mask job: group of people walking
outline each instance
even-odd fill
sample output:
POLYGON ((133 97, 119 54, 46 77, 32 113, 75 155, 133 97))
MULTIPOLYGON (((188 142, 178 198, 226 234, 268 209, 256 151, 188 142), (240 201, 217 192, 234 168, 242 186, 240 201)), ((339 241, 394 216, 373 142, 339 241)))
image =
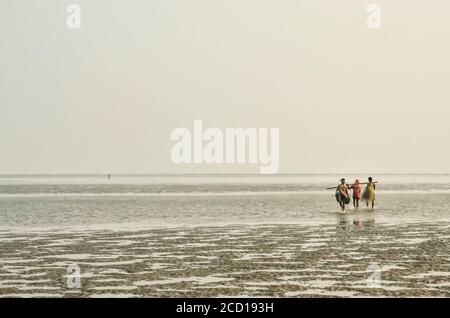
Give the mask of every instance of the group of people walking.
POLYGON ((369 176, 364 192, 362 192, 361 185, 365 183, 359 183, 359 179, 356 179, 354 183, 349 185, 344 178, 341 179, 339 184, 336 189, 336 198, 343 212, 345 212, 345 208, 347 204, 350 204, 350 190, 352 190, 353 207, 356 211, 359 207, 359 202, 361 199, 365 201, 368 208, 371 203, 371 208, 374 209, 375 201, 375 196, 376 182, 373 182, 373 178, 369 176))

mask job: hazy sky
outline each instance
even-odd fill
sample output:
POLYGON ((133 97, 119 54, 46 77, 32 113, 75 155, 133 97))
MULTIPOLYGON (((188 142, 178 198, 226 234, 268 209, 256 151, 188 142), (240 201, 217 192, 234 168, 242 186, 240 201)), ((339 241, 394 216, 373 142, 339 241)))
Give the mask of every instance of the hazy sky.
POLYGON ((228 127, 280 127, 280 172, 450 172, 450 0, 397 0, 393 1, 329 0, 151 0, 133 1, 113 0, 47 1, 1 0, 0 6, 0 173, 113 173, 236 172, 259 173, 259 165, 227 166, 195 165, 175 165, 170 158, 172 130, 178 127, 192 128, 194 119, 202 119, 205 125, 224 129, 228 127), (382 10, 382 26, 378 31, 366 28, 367 4, 379 3, 382 10), (69 30, 66 25, 66 6, 73 2, 81 5, 81 30, 69 30))

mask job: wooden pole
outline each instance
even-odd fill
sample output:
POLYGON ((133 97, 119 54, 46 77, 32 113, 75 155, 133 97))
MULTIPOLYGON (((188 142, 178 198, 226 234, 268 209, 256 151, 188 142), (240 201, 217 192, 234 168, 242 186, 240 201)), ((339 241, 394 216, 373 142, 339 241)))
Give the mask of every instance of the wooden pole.
MULTIPOLYGON (((335 189, 339 186, 334 186, 336 187, 330 187, 326 188, 327 190, 331 189, 335 189)), ((370 183, 368 182, 362 182, 364 183, 359 183, 359 185, 365 185, 370 183)), ((350 186, 356 185, 354 184, 346 184, 350 186)), ((372 182, 372 184, 379 183, 376 181, 374 182, 372 182)))

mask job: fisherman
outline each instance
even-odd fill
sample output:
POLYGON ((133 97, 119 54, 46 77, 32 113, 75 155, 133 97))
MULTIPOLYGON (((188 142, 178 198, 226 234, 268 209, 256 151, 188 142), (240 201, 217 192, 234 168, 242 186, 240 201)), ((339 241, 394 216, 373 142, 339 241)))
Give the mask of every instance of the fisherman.
POLYGON ((344 178, 343 177, 340 181, 341 183, 337 186, 336 193, 336 197, 342 210, 342 212, 345 212, 345 205, 349 203, 349 188, 347 184, 346 183, 344 178))
POLYGON ((361 186, 359 182, 359 179, 356 179, 354 184, 349 186, 349 188, 353 190, 352 196, 353 200, 353 206, 354 210, 357 210, 359 207, 359 202, 361 198, 361 186))
POLYGON ((362 198, 362 199, 366 201, 366 206, 369 207, 369 202, 371 202, 371 206, 372 210, 374 209, 375 199, 375 191, 376 187, 375 182, 374 183, 372 177, 369 177, 368 180, 369 181, 363 193, 362 198))

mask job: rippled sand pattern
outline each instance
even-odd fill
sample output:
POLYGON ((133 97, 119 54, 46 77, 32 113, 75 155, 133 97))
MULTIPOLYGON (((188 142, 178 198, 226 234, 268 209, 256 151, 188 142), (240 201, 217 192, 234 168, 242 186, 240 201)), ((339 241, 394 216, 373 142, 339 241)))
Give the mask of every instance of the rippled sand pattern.
POLYGON ((265 296, 287 297, 334 296, 450 296, 450 249, 449 245, 450 229, 448 224, 430 223, 394 225, 375 225, 369 221, 357 222, 343 220, 334 226, 306 227, 294 225, 267 225, 158 229, 133 232, 101 231, 77 232, 42 232, 23 234, 0 231, 0 296, 5 297, 214 297, 230 296, 251 297, 265 296), (81 289, 67 287, 66 267, 71 264, 77 264, 81 270, 81 289), (367 279, 371 276, 368 266, 373 263, 381 269, 379 285, 369 285, 367 279))

